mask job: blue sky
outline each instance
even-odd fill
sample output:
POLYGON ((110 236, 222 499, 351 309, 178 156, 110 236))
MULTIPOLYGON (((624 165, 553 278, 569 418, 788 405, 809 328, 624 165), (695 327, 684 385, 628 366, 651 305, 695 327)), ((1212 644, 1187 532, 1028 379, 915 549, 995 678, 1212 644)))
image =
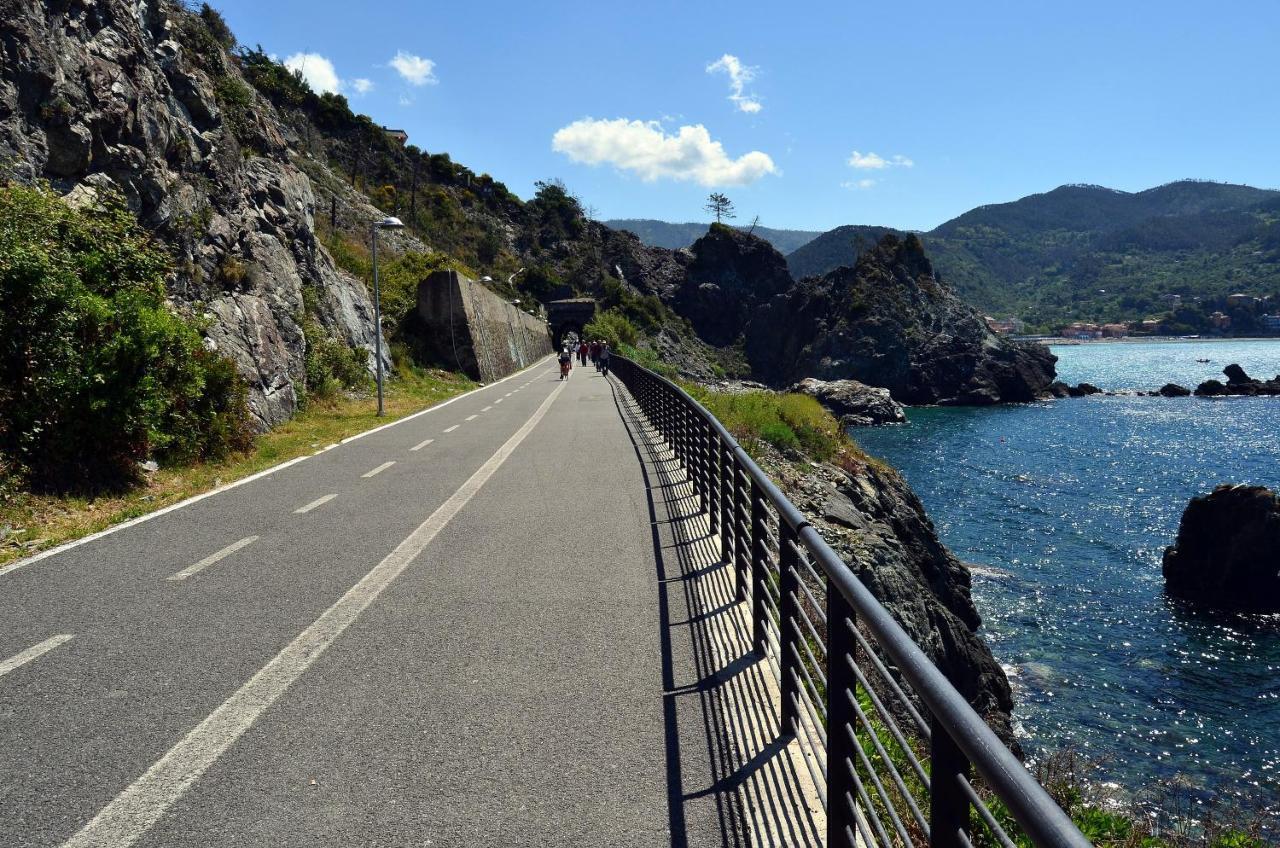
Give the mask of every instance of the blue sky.
POLYGON ((409 132, 412 142, 495 177, 526 198, 539 178, 560 177, 602 218, 649 217, 675 221, 702 220, 706 194, 721 189, 736 202, 740 222, 758 216, 766 226, 821 230, 852 222, 928 229, 978 204, 1002 202, 1076 181, 1133 191, 1188 177, 1280 188, 1280 2, 1124 2, 991 2, 673 3, 337 2, 333 0, 221 0, 220 7, 240 40, 286 59, 303 53, 314 85, 338 86, 356 110, 409 132))

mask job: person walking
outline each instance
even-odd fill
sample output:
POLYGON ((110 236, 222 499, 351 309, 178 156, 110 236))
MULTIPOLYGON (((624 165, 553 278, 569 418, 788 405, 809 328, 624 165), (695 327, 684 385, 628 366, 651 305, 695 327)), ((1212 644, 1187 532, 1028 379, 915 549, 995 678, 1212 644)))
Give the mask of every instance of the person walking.
POLYGON ((600 358, 600 372, 607 378, 609 370, 611 355, 609 347, 607 343, 602 343, 600 358))
POLYGON ((589 345, 585 339, 580 342, 578 350, 579 363, 584 366, 586 365, 587 355, 588 357, 589 345))

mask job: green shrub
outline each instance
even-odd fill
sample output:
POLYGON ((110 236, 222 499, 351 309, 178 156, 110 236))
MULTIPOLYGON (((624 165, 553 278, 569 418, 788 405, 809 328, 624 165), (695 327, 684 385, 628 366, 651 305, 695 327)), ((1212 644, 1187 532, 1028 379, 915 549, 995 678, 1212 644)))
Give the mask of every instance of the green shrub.
POLYGON ((247 447, 251 439, 244 391, 231 364, 207 351, 197 330, 168 308, 163 283, 170 257, 140 228, 119 197, 103 195, 97 209, 72 210, 47 188, 0 185, 0 452, 30 487, 45 490, 93 490, 124 486, 137 480, 137 462, 153 456, 165 463, 210 458, 247 447))
POLYGON ((370 382, 368 352, 362 348, 354 348, 328 335, 316 317, 318 309, 317 295, 312 288, 303 287, 304 312, 300 319, 306 343, 304 358, 306 388, 301 407, 312 398, 329 398, 344 390, 355 391, 366 389, 370 382))
POLYGON ((639 336, 639 330, 622 313, 616 310, 608 310, 596 314, 592 320, 584 327, 584 334, 589 339, 602 339, 608 343, 612 349, 619 350, 623 345, 634 346, 639 336))

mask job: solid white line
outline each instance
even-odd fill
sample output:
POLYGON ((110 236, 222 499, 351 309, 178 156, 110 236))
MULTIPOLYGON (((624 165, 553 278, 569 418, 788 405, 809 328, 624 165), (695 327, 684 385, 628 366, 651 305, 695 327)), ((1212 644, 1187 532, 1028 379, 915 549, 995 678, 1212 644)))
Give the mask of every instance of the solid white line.
POLYGON ((308 504, 300 508, 295 510, 295 514, 304 514, 328 502, 337 497, 336 493, 323 496, 308 504))
POLYGON ((442 432, 447 433, 452 432, 457 429, 461 425, 454 425, 446 429, 442 432))
POLYGON ((0 566, 0 576, 7 574, 53 556, 193 504, 202 500, 252 482, 277 472, 313 456, 374 433, 406 422, 435 411, 474 394, 504 383, 541 364, 541 360, 488 385, 484 385, 394 421, 351 436, 309 455, 299 456, 250 475, 151 512, 5 565, 0 566))
POLYGON ((38 644, 33 646, 6 660, 0 661, 0 677, 1 677, 52 650, 73 638, 72 634, 60 634, 52 637, 38 644))
POLYGON ((203 570, 213 564, 258 540, 259 536, 253 535, 236 542, 165 579, 172 581, 183 580, 203 570))
POLYGON ((85 827, 64 843, 63 848, 127 848, 140 840, 179 798, 193 785, 383 592, 467 504, 543 418, 560 391, 556 389, 546 399, 534 414, 448 499, 386 557, 247 682, 97 814, 85 827))
POLYGON ((471 421, 478 417, 477 413, 469 416, 464 420, 467 421, 471 421))
POLYGON ((482 414, 484 412, 490 411, 492 409, 492 405, 486 407, 481 410, 482 414))
POLYGON ((412 451, 418 451, 434 442, 434 439, 429 438, 424 440, 410 449, 412 451))
POLYGON ((362 475, 362 478, 370 478, 380 473, 395 464, 395 461, 388 461, 362 475))

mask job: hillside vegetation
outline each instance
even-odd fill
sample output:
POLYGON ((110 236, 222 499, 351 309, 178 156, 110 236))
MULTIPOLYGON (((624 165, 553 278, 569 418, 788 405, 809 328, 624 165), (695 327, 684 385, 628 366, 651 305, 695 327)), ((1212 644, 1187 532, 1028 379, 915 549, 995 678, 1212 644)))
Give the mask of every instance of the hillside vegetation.
MULTIPOLYGON (((941 276, 965 299, 989 313, 1022 317, 1032 329, 1045 329, 1078 319, 1105 321, 1139 320, 1169 311, 1166 295, 1205 299, 1207 309, 1230 293, 1280 294, 1280 192, 1220 183, 1181 181, 1132 194, 1096 186, 1065 186, 1013 202, 979 207, 949 221, 921 236, 941 276)), ((797 277, 821 274, 852 262, 860 251, 872 245, 885 228, 849 226, 830 231, 788 255, 788 265, 797 277)), ((1188 313, 1182 320, 1190 326, 1197 316, 1188 313)))

